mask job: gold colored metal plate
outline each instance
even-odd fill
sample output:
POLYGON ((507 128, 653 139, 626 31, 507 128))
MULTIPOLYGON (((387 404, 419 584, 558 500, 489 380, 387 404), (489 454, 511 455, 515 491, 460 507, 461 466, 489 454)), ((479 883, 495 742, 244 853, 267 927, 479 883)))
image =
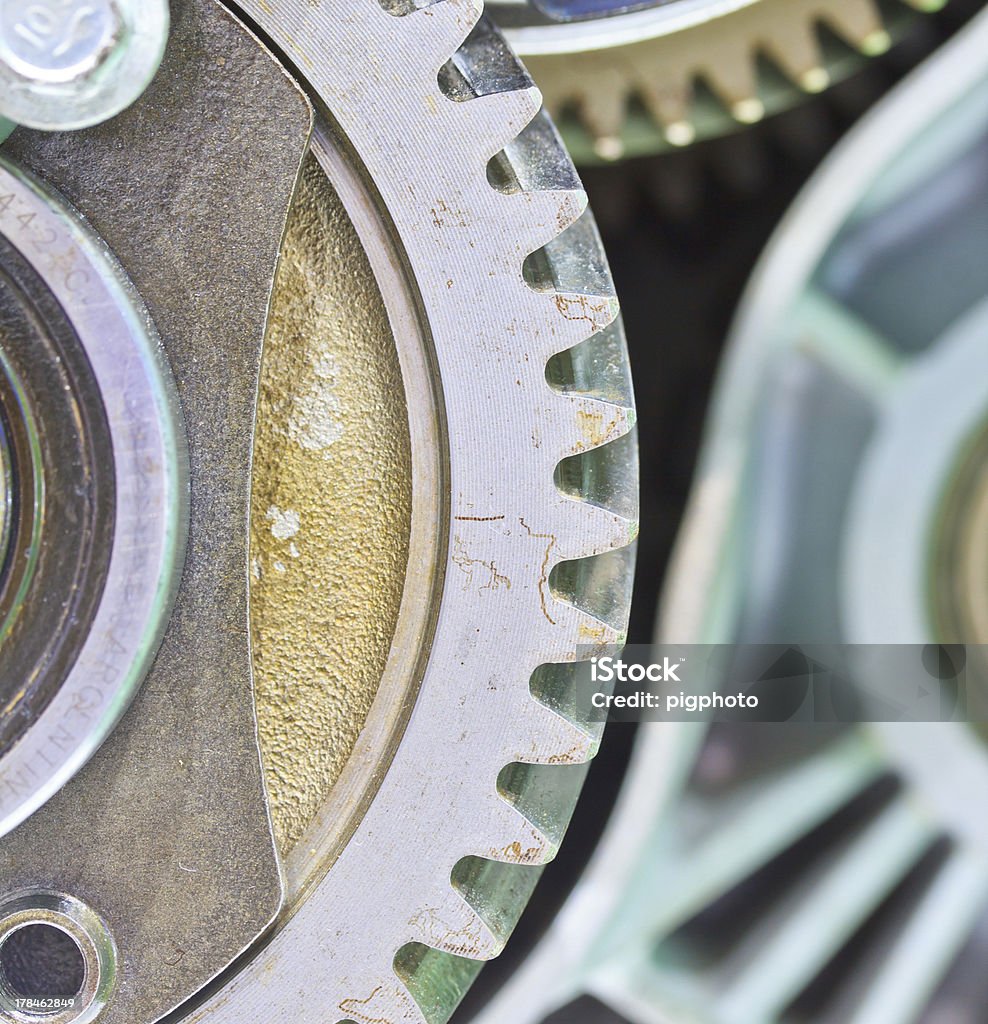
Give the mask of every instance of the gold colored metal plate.
POLYGON ((288 224, 274 291, 262 368, 253 472, 251 551, 251 623, 259 736, 277 840, 283 855, 294 846, 339 777, 370 710, 391 650, 407 568, 412 507, 411 450, 405 394, 394 338, 377 284, 357 235, 337 195, 311 154, 306 161, 288 224))

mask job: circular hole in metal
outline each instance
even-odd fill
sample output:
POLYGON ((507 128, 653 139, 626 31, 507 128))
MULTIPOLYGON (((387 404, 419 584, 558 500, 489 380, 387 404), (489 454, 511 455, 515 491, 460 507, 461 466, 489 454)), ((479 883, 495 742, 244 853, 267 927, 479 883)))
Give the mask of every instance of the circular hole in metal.
POLYGON ((45 923, 27 924, 8 936, 0 950, 0 985, 15 999, 76 999, 81 993, 85 982, 86 966, 83 950, 69 933, 54 925, 45 923))
POLYGON ((100 1016, 116 987, 116 948, 106 924, 97 913, 74 897, 49 891, 22 890, 0 901, 0 1024, 90 1024, 100 1016))

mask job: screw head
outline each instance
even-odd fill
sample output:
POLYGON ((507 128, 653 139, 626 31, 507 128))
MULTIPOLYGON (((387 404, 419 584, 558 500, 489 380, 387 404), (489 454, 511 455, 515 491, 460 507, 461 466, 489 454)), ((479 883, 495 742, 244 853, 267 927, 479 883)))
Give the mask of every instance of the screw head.
POLYGON ((121 13, 114 0, 30 0, 26 2, 0 3, 0 58, 25 79, 41 83, 63 83, 90 74, 104 63, 123 36, 125 27, 121 13))
POLYGON ((75 129, 96 124, 120 112, 142 93, 158 69, 165 47, 169 21, 168 0, 0 0, 0 118, 30 127, 51 130, 75 129))

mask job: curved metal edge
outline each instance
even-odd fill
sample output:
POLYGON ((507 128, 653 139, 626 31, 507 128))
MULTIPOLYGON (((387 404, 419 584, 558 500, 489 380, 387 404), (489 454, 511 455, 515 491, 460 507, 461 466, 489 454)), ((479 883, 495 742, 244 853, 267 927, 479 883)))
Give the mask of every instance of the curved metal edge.
POLYGON ((625 548, 636 534, 635 512, 560 491, 553 476, 560 463, 629 435, 635 423, 629 394, 597 394, 591 384, 558 390, 545 377, 551 358, 601 334, 618 312, 609 284, 598 293, 591 284, 606 277, 599 247, 560 253, 558 283, 528 284, 525 260, 578 221, 587 205, 570 166, 562 185, 537 183, 500 190, 488 181, 488 164, 523 132, 539 111, 540 97, 519 67, 497 65, 497 42, 473 38, 492 80, 468 96, 440 70, 471 33, 481 13, 476 0, 444 0, 426 5, 337 0, 314 7, 295 1, 249 2, 240 5, 296 66, 342 128, 381 198, 416 283, 436 347, 450 436, 450 559, 432 656, 406 732, 376 798, 331 871, 254 959, 184 1021, 292 1020, 357 1020, 434 1022, 451 1011, 436 964, 413 977, 396 970, 395 956, 411 944, 435 954, 479 961, 497 955, 506 937, 496 924, 496 906, 477 906, 451 883, 458 865, 474 857, 487 864, 537 866, 551 859, 562 836, 497 788, 501 769, 520 762, 547 770, 584 763, 597 748, 594 736, 534 697, 529 681, 540 665, 572 663, 623 640, 627 607, 612 608, 613 622, 580 607, 596 596, 556 587, 554 569, 625 548), (582 288, 562 283, 576 267, 582 288), (449 150, 436 160, 437 139, 449 150))
POLYGON ((87 639, 59 692, 25 736, 0 760, 0 835, 7 833, 41 806, 80 769, 104 741, 131 702, 157 651, 177 589, 188 530, 188 470, 181 410, 171 372, 149 316, 124 273, 78 215, 19 170, 0 161, 0 201, 11 199, 0 213, 0 230, 41 276, 76 327, 99 386, 111 433, 116 481, 116 527, 104 591, 87 639))

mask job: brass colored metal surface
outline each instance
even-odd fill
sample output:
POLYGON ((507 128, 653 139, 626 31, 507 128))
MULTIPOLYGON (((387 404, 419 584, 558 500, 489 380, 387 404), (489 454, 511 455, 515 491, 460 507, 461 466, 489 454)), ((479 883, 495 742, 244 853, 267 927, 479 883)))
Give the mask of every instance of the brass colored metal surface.
POLYGON ((368 714, 388 659, 404 586, 411 518, 411 457, 407 411, 400 365, 384 304, 359 239, 341 203, 313 155, 307 158, 289 221, 273 297, 261 377, 252 502, 251 615, 259 732, 277 842, 285 855, 302 834, 338 778, 368 714))

